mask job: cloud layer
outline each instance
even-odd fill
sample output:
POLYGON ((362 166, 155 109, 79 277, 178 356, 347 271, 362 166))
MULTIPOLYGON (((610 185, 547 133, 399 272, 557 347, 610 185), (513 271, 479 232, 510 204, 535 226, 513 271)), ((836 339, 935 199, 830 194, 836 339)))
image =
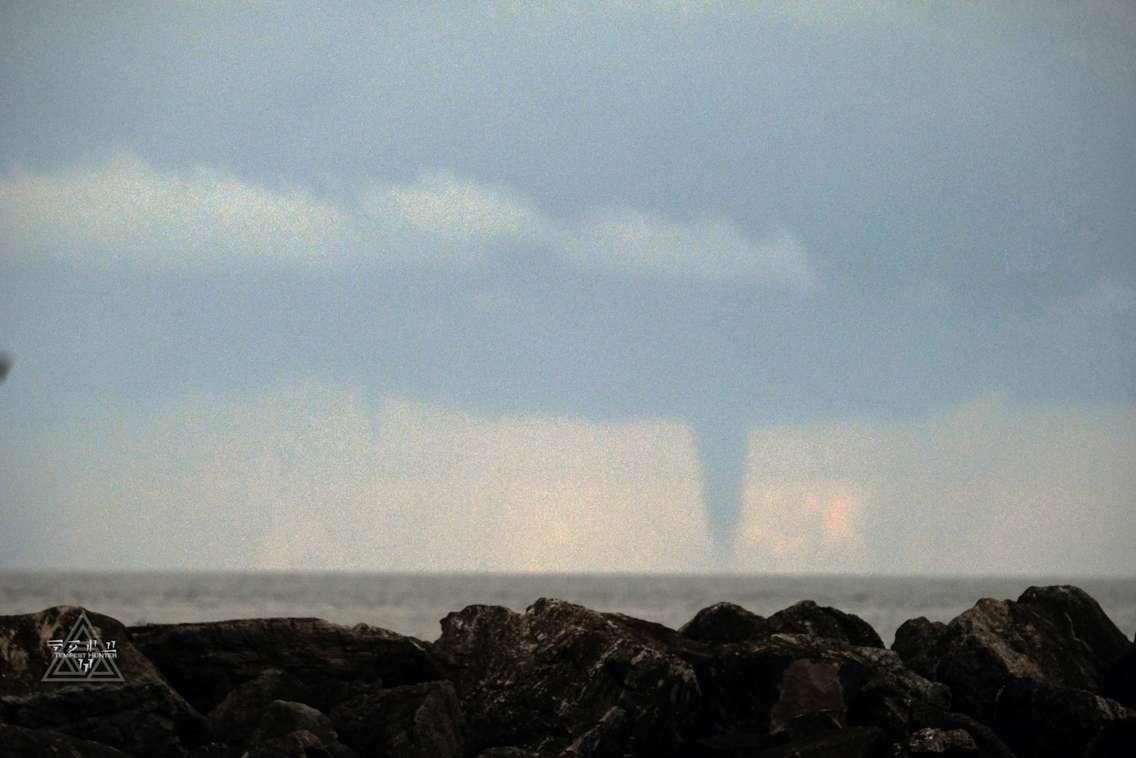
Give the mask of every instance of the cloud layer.
POLYGON ((130 155, 120 154, 102 163, 45 175, 12 170, 0 183, 0 249, 8 256, 30 255, 75 258, 94 264, 121 261, 148 266, 231 266, 249 262, 315 265, 347 261, 399 266, 471 266, 503 248, 537 247, 551 250, 583 267, 714 280, 740 278, 798 287, 811 287, 814 276, 801 242, 787 232, 764 244, 751 241, 736 225, 721 217, 682 222, 630 208, 596 209, 577 222, 550 218, 530 199, 507 188, 460 179, 445 172, 426 172, 411 184, 371 182, 346 202, 333 202, 296 188, 273 188, 244 181, 219 170, 203 167, 180 173, 162 171, 130 155))
POLYGON ((723 563, 712 543, 699 491, 700 466, 691 431, 681 423, 648 420, 601 423, 542 416, 488 417, 391 398, 374 406, 349 387, 313 382, 250 397, 187 399, 147 412, 119 408, 107 422, 45 438, 41 449, 15 453, 11 490, 24 544, 9 547, 22 563, 50 567, 59 555, 71 566, 94 569, 132 568, 573 571, 670 571, 1105 574, 1125 573, 1136 518, 1131 509, 1136 410, 1106 415, 1075 409, 1024 409, 987 397, 922 421, 898 424, 855 422, 757 428, 751 434, 747 484, 732 562, 723 563))

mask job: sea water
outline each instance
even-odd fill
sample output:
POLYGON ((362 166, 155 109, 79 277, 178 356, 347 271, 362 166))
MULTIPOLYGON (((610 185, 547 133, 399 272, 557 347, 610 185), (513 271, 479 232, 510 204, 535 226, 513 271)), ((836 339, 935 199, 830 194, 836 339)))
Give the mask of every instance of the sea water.
POLYGON ((889 644, 902 621, 919 616, 946 622, 984 597, 1015 598, 1030 585, 1075 584, 1091 594, 1126 635, 1136 632, 1136 578, 909 577, 796 575, 470 574, 241 573, 39 573, 0 571, 0 615, 34 612, 56 604, 80 605, 116 618, 128 625, 279 616, 317 617, 344 624, 366 623, 432 641, 440 635, 439 619, 470 604, 493 604, 521 610, 540 597, 556 597, 603 611, 619 612, 678 628, 701 608, 720 601, 732 601, 764 616, 806 598, 856 614, 870 623, 889 644))

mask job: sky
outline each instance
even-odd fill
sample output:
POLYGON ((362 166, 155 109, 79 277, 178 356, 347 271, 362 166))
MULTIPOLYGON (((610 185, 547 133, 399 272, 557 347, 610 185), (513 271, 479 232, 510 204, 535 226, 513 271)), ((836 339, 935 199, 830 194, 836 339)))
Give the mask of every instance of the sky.
POLYGON ((0 347, 12 361, 0 391, 0 569, 767 572, 1132 575, 1136 528, 1136 10, 1129 2, 1043 3, 335 3, 2 3, 0 8, 0 347))

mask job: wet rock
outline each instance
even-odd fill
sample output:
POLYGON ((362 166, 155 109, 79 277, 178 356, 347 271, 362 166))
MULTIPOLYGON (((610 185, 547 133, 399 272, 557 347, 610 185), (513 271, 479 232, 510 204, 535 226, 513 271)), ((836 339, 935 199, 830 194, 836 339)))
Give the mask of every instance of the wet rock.
POLYGON ((797 603, 770 616, 767 621, 769 631, 773 633, 802 634, 838 640, 857 646, 884 647, 882 640, 870 625, 855 615, 846 613, 835 608, 819 606, 813 601, 806 600, 797 603))
POLYGON ((36 730, 0 723, 0 754, 8 758, 40 758, 44 756, 55 756, 59 758, 127 758, 127 754, 109 746, 50 730, 36 730))
POLYGON ((347 627, 317 619, 273 618, 201 623, 143 626, 130 628, 136 644, 158 667, 185 698, 204 713, 213 709, 233 690, 269 669, 277 669, 302 682, 308 692, 306 703, 325 711, 350 694, 352 684, 382 682, 395 686, 443 678, 424 642, 365 624, 347 627))
POLYGON ((947 628, 945 623, 930 621, 923 616, 905 622, 897 629, 892 649, 899 654, 905 665, 926 678, 934 678, 935 668, 942 655, 941 645, 947 628))
POLYGON ((471 606, 442 620, 443 634, 433 648, 454 682, 468 723, 467 747, 472 753, 502 744, 553 756, 571 747, 580 756, 600 745, 621 755, 671 755, 696 723, 702 697, 693 666, 679 654, 682 649, 693 655, 700 647, 670 629, 616 614, 602 614, 565 602, 542 598, 521 614, 493 606, 471 606))
POLYGON ((1009 682, 999 693, 993 727, 1020 757, 1052 758, 1081 755, 1088 744, 1109 725, 1129 719, 1132 715, 1120 704, 1084 690, 1049 686, 1032 681, 1019 679, 1009 682))
POLYGON ((110 617, 86 610, 93 635, 104 643, 115 642, 116 652, 115 664, 124 681, 99 681, 41 682, 54 657, 47 641, 67 638, 85 610, 77 607, 57 606, 37 613, 0 617, 0 720, 11 725, 51 730, 115 747, 125 752, 159 756, 182 754, 187 747, 208 741, 208 722, 174 690, 160 672, 134 644, 125 626, 110 617))
POLYGON ((760 640, 769 636, 769 626, 765 618, 751 612, 736 604, 724 602, 702 609, 686 624, 678 632, 693 640, 709 643, 731 643, 760 640))
POLYGON ((451 682, 439 681, 372 691, 346 700, 335 707, 330 716, 342 742, 365 756, 380 755, 390 758, 459 758, 463 753, 463 718, 455 690, 451 682))

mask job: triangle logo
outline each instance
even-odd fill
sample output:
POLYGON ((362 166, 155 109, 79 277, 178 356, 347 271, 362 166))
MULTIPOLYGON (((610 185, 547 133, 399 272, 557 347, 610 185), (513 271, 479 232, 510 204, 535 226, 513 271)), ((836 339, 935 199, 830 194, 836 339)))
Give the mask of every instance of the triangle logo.
POLYGON ((84 610, 80 610, 80 614, 63 640, 50 640, 48 644, 53 654, 52 661, 41 681, 46 682, 123 682, 124 678, 117 665, 117 647, 114 641, 104 643, 96 633, 84 610))

